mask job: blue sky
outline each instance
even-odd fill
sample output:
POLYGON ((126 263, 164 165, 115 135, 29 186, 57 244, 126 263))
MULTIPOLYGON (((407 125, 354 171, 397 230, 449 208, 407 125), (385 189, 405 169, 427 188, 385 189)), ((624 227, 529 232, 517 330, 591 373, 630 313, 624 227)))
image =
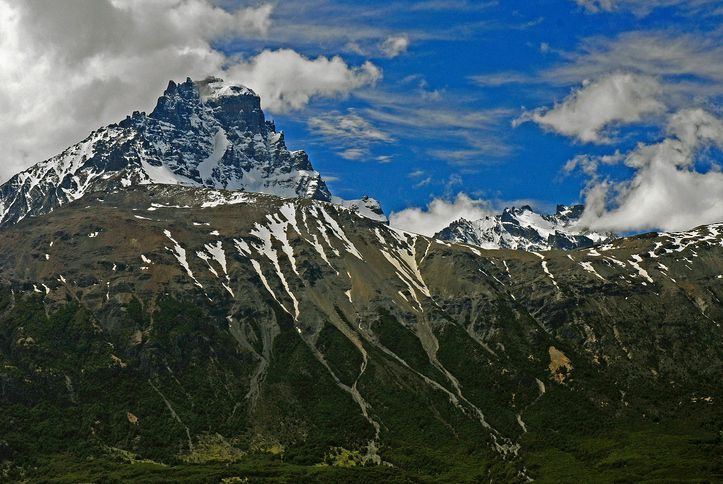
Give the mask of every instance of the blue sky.
POLYGON ((0 0, 0 105, 6 114, 0 121, 0 142, 6 150, 0 173, 2 179, 63 149, 99 126, 117 121, 135 109, 150 110, 169 79, 215 75, 250 86, 262 96, 262 107, 284 132, 290 149, 305 149, 336 195, 353 199, 365 194, 378 198, 396 226, 427 233, 459 217, 476 218, 514 204, 528 203, 543 211, 553 210, 556 203, 586 203, 583 223, 592 228, 631 232, 655 229, 676 230, 723 220, 723 174, 720 169, 723 140, 723 3, 719 0, 571 0, 543 1, 395 0, 359 2, 332 0, 155 0, 151 2, 112 0, 52 2, 0 0))
MULTIPOLYGON (((721 42, 722 2, 646 2, 603 2, 539 1, 471 2, 438 0, 425 2, 366 2, 363 7, 354 2, 313 2, 317 5, 298 14, 296 2, 278 4, 274 12, 276 25, 265 40, 234 41, 223 46, 224 51, 249 53, 259 49, 291 48, 308 57, 339 55, 352 66, 369 60, 382 69, 384 77, 373 85, 352 91, 346 98, 314 99, 305 109, 271 115, 286 132, 289 146, 307 150, 316 168, 331 180, 329 184, 336 194, 350 199, 367 193, 379 199, 388 213, 414 206, 424 206, 436 197, 451 199, 459 192, 490 202, 494 208, 527 202, 542 210, 552 210, 555 204, 584 202, 582 192, 591 177, 578 171, 565 175, 563 165, 578 155, 605 155, 632 150, 638 142, 650 143, 660 138, 665 122, 661 113, 671 112, 683 105, 665 106, 635 123, 612 122, 604 128, 613 133, 605 143, 586 142, 531 121, 513 126, 513 121, 524 112, 563 101, 586 80, 594 80, 610 73, 634 71, 631 66, 608 64, 601 72, 585 67, 592 49, 602 56, 606 50, 625 49, 625 43, 651 38, 674 44, 679 37, 690 36, 692 53, 706 54, 706 39, 721 42), (345 139, 335 132, 326 135, 312 120, 330 113, 362 119, 377 135, 368 139, 345 139), (384 37, 398 35, 408 39, 408 48, 394 57, 385 56, 377 47, 384 37), (275 32, 295 23, 308 33, 273 36, 275 32), (320 36, 328 27, 341 28, 341 33, 320 36), (566 67, 570 71, 557 77, 556 71, 566 67)), ((698 71, 679 72, 673 67, 652 72, 652 77, 661 81, 701 80, 698 71)), ((614 180, 626 180, 635 170, 619 164, 605 167, 604 175, 614 180)), ((721 92, 685 102, 717 112, 721 92)), ((665 60, 647 59, 653 63, 665 60)))

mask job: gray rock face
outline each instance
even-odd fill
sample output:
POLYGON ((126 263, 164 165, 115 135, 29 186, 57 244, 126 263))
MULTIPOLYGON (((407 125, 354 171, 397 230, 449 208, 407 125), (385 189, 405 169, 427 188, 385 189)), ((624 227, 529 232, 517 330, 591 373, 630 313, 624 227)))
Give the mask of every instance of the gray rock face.
POLYGON ((89 137, 54 157, 42 162, 15 176, 0 188, 0 226, 14 223, 26 217, 46 213, 87 193, 137 184, 177 184, 273 194, 282 197, 301 197, 328 201, 332 197, 319 173, 314 170, 306 153, 302 151, 289 151, 285 144, 283 133, 276 131, 274 123, 265 120, 258 96, 249 88, 224 84, 220 79, 210 78, 200 82, 189 79, 179 84, 171 81, 151 114, 135 112, 124 120, 92 132, 89 137))
POLYGON ((584 205, 558 205, 555 215, 542 215, 535 212, 527 205, 520 208, 513 207, 505 210, 500 214, 473 221, 462 219, 457 220, 435 235, 438 239, 470 244, 489 249, 499 248, 529 250, 543 250, 560 249, 569 250, 589 247, 615 238, 615 234, 592 232, 576 225, 584 209, 584 205))

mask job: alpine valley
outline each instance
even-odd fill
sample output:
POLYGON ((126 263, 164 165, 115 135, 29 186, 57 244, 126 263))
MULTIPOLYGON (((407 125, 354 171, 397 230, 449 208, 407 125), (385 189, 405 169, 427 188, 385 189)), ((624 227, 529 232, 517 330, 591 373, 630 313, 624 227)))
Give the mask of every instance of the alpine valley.
POLYGON ((560 207, 554 216, 540 216, 525 206, 482 221, 457 221, 433 239, 391 228, 373 198, 347 201, 334 197, 303 151, 288 151, 283 134, 264 118, 259 97, 246 88, 211 79, 170 84, 151 114, 136 113, 8 180, 0 192, 0 480, 24 482, 663 482, 720 482, 723 478, 723 363, 723 223, 676 233, 652 233, 622 238, 575 228, 581 207, 560 207))

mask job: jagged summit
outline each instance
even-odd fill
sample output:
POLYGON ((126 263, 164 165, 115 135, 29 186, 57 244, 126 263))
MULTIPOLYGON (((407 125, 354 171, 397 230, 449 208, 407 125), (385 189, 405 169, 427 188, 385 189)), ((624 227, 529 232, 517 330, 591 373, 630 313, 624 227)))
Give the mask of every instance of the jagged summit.
POLYGON ((615 237, 615 234, 591 232, 576 225, 584 209, 584 205, 558 205, 554 215, 542 215, 536 212, 527 204, 519 208, 507 208, 500 214, 472 221, 462 218, 455 221, 434 236, 439 239, 470 244, 490 249, 499 248, 529 250, 572 249, 592 246, 615 237))
MULTIPOLYGON (((223 79, 211 76, 201 81, 195 83, 201 95, 202 100, 206 101, 210 99, 216 99, 224 97, 231 97, 246 96, 260 98, 250 87, 237 84, 230 84, 223 81, 223 79)), ((171 80, 167 89, 176 84, 171 80)))
POLYGON ((18 174, 0 187, 0 226, 14 223, 28 216, 39 215, 94 191, 110 190, 134 184, 177 184, 273 194, 282 197, 300 197, 331 201, 331 195, 319 173, 314 170, 305 151, 288 151, 282 132, 277 132, 274 123, 265 119, 259 96, 247 87, 228 84, 215 77, 196 82, 189 78, 183 83, 170 82, 151 113, 135 112, 122 121, 93 131, 88 138, 70 147, 61 153, 18 174))
POLYGON ((215 121, 226 130, 237 129, 261 134, 270 127, 274 132, 273 123, 266 123, 259 96, 253 91, 245 86, 228 84, 217 78, 210 77, 202 81, 196 82, 188 78, 183 84, 170 81, 162 96, 158 100, 155 108, 149 116, 155 119, 169 123, 179 128, 191 129, 199 126, 202 121, 215 121))
POLYGON ((387 223, 388 219, 383 211, 380 203, 375 199, 365 195, 361 199, 351 200, 344 200, 338 197, 332 197, 332 202, 359 214, 367 218, 387 223))

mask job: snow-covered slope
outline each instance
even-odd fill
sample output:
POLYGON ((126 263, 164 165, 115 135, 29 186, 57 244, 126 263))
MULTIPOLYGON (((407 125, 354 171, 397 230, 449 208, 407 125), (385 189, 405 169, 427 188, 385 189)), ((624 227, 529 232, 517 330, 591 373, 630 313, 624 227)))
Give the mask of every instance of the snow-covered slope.
POLYGON ((490 216, 478 220, 470 221, 462 218, 457 220, 434 236, 439 239, 470 244, 489 249, 501 248, 529 250, 570 249, 591 246, 615 238, 614 234, 587 231, 575 225, 585 207, 581 205, 566 206, 558 205, 555 215, 542 215, 533 211, 529 206, 506 209, 500 215, 490 216))
POLYGON ((59 154, 20 173, 0 187, 0 226, 14 223, 26 217, 46 213, 61 205, 77 199, 86 193, 135 184, 177 184, 266 193, 284 197, 301 197, 330 201, 331 194, 318 172, 314 171, 305 151, 289 151, 285 145, 283 133, 276 130, 273 122, 266 121, 260 106, 260 97, 247 87, 224 84, 220 79, 210 78, 200 82, 189 79, 179 84, 171 81, 151 114, 135 112, 124 120, 92 132, 89 137, 59 154))
POLYGON ((354 200, 345 200, 335 196, 332 197, 332 202, 359 214, 360 215, 373 220, 384 222, 388 222, 388 219, 384 213, 379 202, 371 197, 365 196, 360 199, 354 200))

